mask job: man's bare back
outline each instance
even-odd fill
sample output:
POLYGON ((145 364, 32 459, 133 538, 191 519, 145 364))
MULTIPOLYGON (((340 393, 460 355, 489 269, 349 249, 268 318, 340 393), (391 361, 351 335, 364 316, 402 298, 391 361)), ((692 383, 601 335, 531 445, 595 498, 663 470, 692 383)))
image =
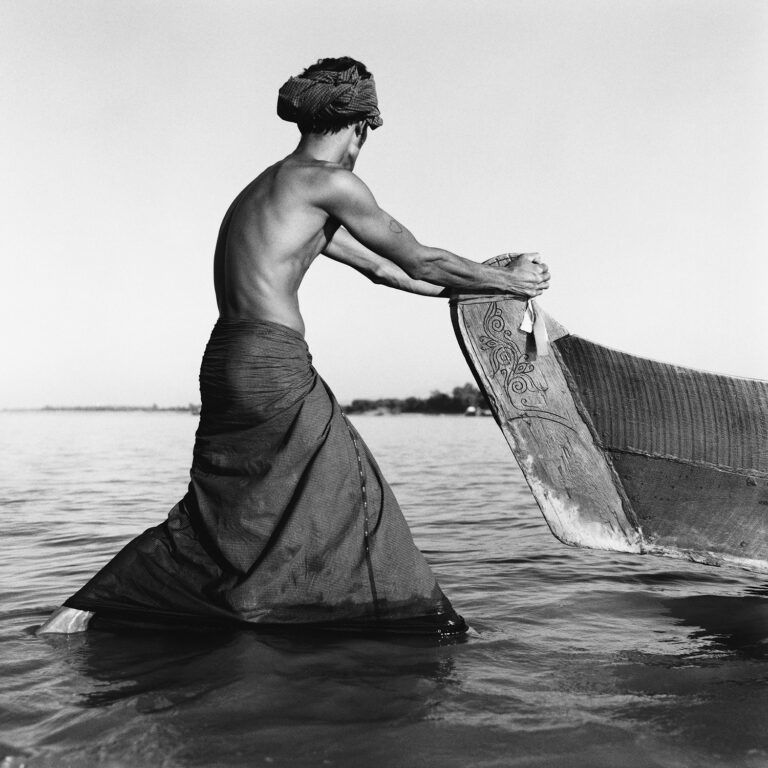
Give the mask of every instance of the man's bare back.
POLYGON ((215 252, 214 271, 216 296, 220 315, 226 318, 254 318, 280 323, 303 333, 304 325, 300 314, 297 293, 302 280, 312 262, 321 252, 330 238, 328 215, 308 202, 307 190, 318 183, 319 171, 325 163, 299 158, 291 155, 265 170, 241 192, 232 204, 222 223, 215 252))

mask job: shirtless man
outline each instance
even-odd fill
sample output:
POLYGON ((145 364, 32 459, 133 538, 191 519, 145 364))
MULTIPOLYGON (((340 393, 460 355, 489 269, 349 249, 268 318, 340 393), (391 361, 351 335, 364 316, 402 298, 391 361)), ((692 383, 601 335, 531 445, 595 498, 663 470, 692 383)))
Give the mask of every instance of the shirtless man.
POLYGON ((538 296, 550 285, 548 268, 535 257, 523 257, 514 268, 491 267, 463 258, 446 250, 420 244, 406 227, 379 207, 367 185, 352 170, 367 136, 368 124, 363 119, 332 133, 304 133, 295 151, 263 172, 238 196, 224 219, 215 259, 215 283, 220 314, 232 317, 254 317, 281 323, 304 333, 304 324, 299 310, 298 289, 311 263, 320 253, 353 267, 375 282, 428 297, 447 294, 445 289, 462 289, 466 291, 510 293, 528 297, 538 296))
POLYGON ((445 295, 452 290, 511 293, 524 297, 538 297, 549 285, 549 269, 535 258, 521 257, 512 268, 489 267, 417 241, 407 228, 379 207, 367 186, 352 172, 369 130, 381 125, 373 79, 361 63, 345 58, 322 60, 281 87, 277 114, 298 124, 302 134, 296 150, 260 174, 234 199, 221 226, 214 261, 214 282, 220 317, 217 328, 222 340, 215 352, 216 328, 200 371, 203 406, 189 493, 164 523, 135 540, 46 622, 39 632, 82 632, 95 614, 118 620, 154 620, 163 615, 192 619, 196 616, 254 624, 316 622, 312 604, 321 604, 323 621, 341 627, 399 627, 423 632, 425 624, 460 631, 464 623, 453 611, 410 538, 395 501, 357 433, 344 420, 332 396, 318 385, 314 368, 290 369, 291 381, 308 370, 301 408, 331 413, 317 435, 310 422, 300 440, 313 445, 312 459, 299 474, 293 457, 282 472, 276 469, 296 438, 298 414, 294 404, 273 406, 288 393, 296 401, 294 387, 274 378, 275 349, 289 361, 304 355, 303 326, 297 291, 308 268, 320 253, 353 267, 377 283, 426 296, 445 295), (266 360, 258 387, 271 389, 268 401, 242 409, 242 401, 255 398, 253 384, 226 380, 243 352, 267 343, 272 345, 244 365, 251 380, 266 360), (327 456, 323 478, 344 476, 339 493, 322 511, 323 488, 309 481, 318 456, 327 456), (297 555, 309 534, 331 517, 339 519, 318 552, 297 555), (206 390, 206 359, 216 359, 215 384, 206 390), (340 514, 341 502, 362 491, 346 517, 340 514), (286 426, 270 441, 264 436, 283 415, 286 426), (234 495, 228 482, 236 474, 247 497, 234 495), (375 528, 368 516, 374 499, 381 507, 375 528), (242 434, 247 429, 254 430, 253 448, 244 448, 242 434), (179 587, 168 597, 168 574, 175 572, 179 587), (347 460, 350 436, 358 457, 356 466, 347 460), (221 455, 240 454, 222 470, 221 455), (275 510, 268 505, 281 496, 291 499, 275 510), (339 586, 339 574, 350 573, 350 587, 339 586), (142 604, 154 592, 166 596, 142 604), (171 560, 166 551, 186 553, 171 560), (392 577, 392 562, 403 572, 392 577), (306 526, 290 534, 291 525, 306 526), (362 539, 365 558, 358 557, 362 539))

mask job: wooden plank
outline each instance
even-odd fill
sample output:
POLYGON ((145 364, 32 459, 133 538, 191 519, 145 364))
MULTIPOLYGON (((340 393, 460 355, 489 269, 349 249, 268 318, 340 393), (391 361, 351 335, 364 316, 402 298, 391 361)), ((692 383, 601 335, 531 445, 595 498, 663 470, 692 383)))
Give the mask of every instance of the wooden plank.
MULTIPOLYGON (((611 467, 595 444, 590 432, 578 413, 556 356, 540 357, 534 362, 526 351, 527 335, 519 330, 526 303, 506 297, 486 297, 486 300, 460 300, 452 303, 452 316, 467 359, 517 460, 553 534, 564 543, 595 548, 635 552, 641 551, 639 536, 611 467)), ((548 327, 551 340, 563 332, 562 327, 549 321, 548 327)))

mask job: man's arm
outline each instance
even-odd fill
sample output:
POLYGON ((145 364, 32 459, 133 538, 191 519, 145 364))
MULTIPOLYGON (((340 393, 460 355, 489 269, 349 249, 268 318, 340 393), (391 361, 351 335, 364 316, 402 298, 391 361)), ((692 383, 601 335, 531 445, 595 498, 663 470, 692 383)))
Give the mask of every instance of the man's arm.
POLYGON ((549 268, 529 257, 523 257, 513 267, 507 268, 487 266, 461 257, 448 251, 421 245, 405 227, 379 207, 367 186, 351 172, 341 169, 328 169, 326 179, 313 187, 317 198, 314 202, 343 225, 355 239, 375 253, 389 260, 399 267, 413 280, 423 281, 447 288, 480 291, 511 293, 527 297, 540 295, 549 285, 549 268))
POLYGON ((393 262, 375 253, 354 239, 345 228, 339 227, 323 250, 324 255, 336 261, 349 265, 376 283, 416 294, 428 296, 445 296, 449 292, 444 288, 425 281, 412 279, 403 269, 393 262))

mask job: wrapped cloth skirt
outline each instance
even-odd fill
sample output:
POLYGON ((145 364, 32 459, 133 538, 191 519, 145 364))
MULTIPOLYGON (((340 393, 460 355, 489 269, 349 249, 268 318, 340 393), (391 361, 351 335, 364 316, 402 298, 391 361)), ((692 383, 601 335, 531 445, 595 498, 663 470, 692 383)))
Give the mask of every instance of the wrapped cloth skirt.
POLYGON ((92 626, 141 625, 251 625, 265 628, 289 625, 344 630, 445 634, 465 632, 466 626, 445 597, 424 558, 415 545, 395 497, 366 446, 313 366, 304 337, 288 327, 265 321, 217 321, 203 357, 200 376, 202 406, 187 494, 170 512, 166 521, 135 538, 64 605, 96 613, 92 626))

